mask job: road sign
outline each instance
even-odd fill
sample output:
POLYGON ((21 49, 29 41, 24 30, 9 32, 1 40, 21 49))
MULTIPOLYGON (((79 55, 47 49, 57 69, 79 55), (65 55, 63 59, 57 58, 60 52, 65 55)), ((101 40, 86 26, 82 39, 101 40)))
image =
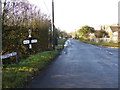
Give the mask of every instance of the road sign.
POLYGON ((23 44, 29 44, 30 42, 30 40, 25 40, 24 39, 23 44))
POLYGON ((30 41, 32 42, 30 43, 37 43, 37 40, 35 39, 30 41))
POLYGON ((4 59, 8 58, 12 56, 16 56, 17 54, 17 52, 12 52, 14 53, 5 54, 7 55, 2 55, 2 59, 4 59))

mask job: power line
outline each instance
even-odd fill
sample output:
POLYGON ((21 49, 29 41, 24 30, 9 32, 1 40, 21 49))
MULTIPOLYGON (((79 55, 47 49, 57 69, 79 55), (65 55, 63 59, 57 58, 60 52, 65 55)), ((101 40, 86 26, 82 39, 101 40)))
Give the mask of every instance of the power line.
POLYGON ((44 6, 45 4, 46 9, 50 14, 51 15, 50 11, 47 6, 45 1, 43 0, 44 6))

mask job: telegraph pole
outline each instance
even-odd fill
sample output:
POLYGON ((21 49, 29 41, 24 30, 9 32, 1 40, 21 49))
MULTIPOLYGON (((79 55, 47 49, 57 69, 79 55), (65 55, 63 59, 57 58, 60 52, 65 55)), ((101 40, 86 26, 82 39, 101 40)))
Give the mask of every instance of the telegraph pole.
POLYGON ((53 50, 55 50, 55 33, 54 20, 54 0, 52 0, 52 25, 53 37, 52 35, 53 39, 53 50))

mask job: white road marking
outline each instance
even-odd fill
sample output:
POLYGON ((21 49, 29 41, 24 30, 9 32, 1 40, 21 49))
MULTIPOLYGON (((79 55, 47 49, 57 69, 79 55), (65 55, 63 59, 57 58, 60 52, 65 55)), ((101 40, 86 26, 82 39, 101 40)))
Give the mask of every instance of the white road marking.
MULTIPOLYGON (((103 50, 103 49, 97 46, 93 45, 90 46, 97 48, 101 50, 103 50)), ((111 55, 113 55, 113 53, 106 50, 106 52, 110 54, 111 55)))
POLYGON ((114 53, 109 52, 109 54, 113 55, 112 54, 114 53))

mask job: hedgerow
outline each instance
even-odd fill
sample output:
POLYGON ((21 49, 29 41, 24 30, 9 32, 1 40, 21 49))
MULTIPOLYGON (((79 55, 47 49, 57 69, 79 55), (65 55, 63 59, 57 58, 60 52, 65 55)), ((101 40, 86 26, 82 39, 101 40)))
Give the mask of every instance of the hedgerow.
MULTIPOLYGON (((45 51, 51 49, 52 41, 51 36, 52 38, 51 29, 51 22, 49 17, 45 14, 41 12, 40 11, 36 6, 31 4, 26 0, 20 1, 22 0, 5 0, 3 7, 2 22, 2 54, 4 55, 9 53, 16 52, 18 53, 18 57, 19 59, 27 57, 30 55, 30 52, 28 46, 23 44, 23 40, 28 40, 28 29, 31 29, 32 31, 32 39, 37 39, 38 41, 37 43, 33 44, 32 45, 32 52, 31 54, 36 54, 36 53, 45 51)), ((3 63, 11 64, 15 63, 14 61, 15 57, 11 57, 3 61, 3 63)))

